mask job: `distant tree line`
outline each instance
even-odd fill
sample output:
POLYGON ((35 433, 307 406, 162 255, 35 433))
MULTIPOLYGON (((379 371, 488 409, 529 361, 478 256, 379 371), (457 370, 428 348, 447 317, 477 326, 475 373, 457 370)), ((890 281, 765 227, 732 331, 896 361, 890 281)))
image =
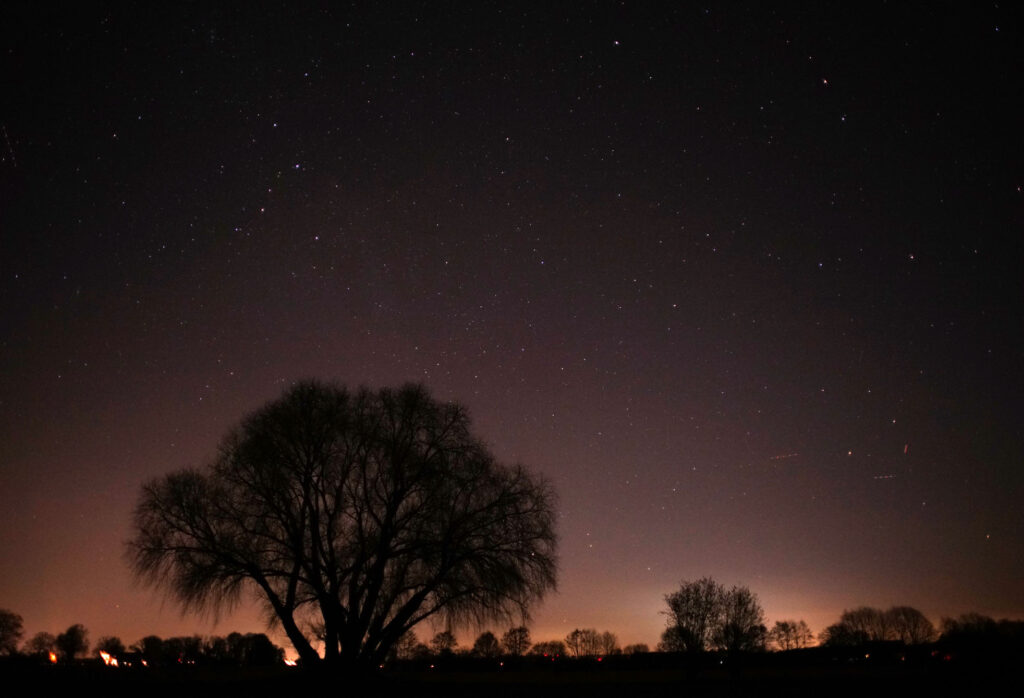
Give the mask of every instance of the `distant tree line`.
MULTIPOLYGON (((815 637, 804 620, 779 620, 769 629, 757 597, 745 586, 724 587, 708 577, 692 582, 683 581, 679 589, 665 596, 668 623, 656 650, 665 653, 739 653, 801 650, 815 645, 815 637)), ((882 645, 906 647, 927 646, 944 658, 1007 656, 1024 648, 1024 621, 998 620, 974 613, 942 619, 938 629, 919 610, 908 606, 894 606, 885 610, 865 606, 843 611, 838 621, 820 632, 816 643, 824 649, 860 648, 882 645)), ((446 658, 503 659, 522 657, 550 659, 641 655, 651 653, 648 644, 619 645, 616 634, 591 628, 576 628, 561 639, 533 642, 527 626, 513 626, 499 636, 490 630, 480 633, 470 647, 460 647, 451 630, 438 632, 425 644, 411 631, 406 632, 393 647, 389 660, 434 660, 446 658)), ((143 662, 148 666, 194 665, 248 667, 282 664, 285 652, 263 633, 232 633, 224 637, 198 635, 166 638, 150 635, 127 647, 117 636, 99 637, 92 654, 118 658, 124 662, 143 662)), ((90 648, 87 628, 75 623, 61 633, 38 632, 19 646, 24 636, 22 617, 8 610, 0 609, 0 657, 35 657, 52 662, 69 663, 87 656, 90 648)))
POLYGON ((929 643, 937 637, 934 625, 917 609, 906 606, 896 606, 884 611, 876 608, 864 607, 844 611, 838 623, 831 625, 821 632, 820 643, 826 646, 854 646, 872 642, 897 642, 907 645, 919 645, 929 643))
MULTIPOLYGON (((276 645, 263 633, 243 633, 233 632, 226 636, 191 636, 164 638, 154 635, 150 635, 127 647, 118 636, 100 636, 93 648, 92 656, 99 657, 105 654, 127 664, 144 662, 148 666, 202 665, 247 667, 278 665, 284 663, 284 650, 276 645)), ((74 624, 58 635, 43 631, 37 633, 23 643, 19 652, 18 645, 24 635, 21 616, 0 608, 0 656, 21 656, 50 662, 71 663, 89 656, 88 630, 81 624, 74 624)))
POLYGON ((150 665, 163 666, 203 664, 208 665, 245 667, 278 665, 284 662, 284 650, 276 645, 263 633, 243 633, 233 632, 225 637, 219 636, 202 637, 198 635, 163 639, 154 635, 146 636, 130 647, 128 651, 136 653, 150 665))

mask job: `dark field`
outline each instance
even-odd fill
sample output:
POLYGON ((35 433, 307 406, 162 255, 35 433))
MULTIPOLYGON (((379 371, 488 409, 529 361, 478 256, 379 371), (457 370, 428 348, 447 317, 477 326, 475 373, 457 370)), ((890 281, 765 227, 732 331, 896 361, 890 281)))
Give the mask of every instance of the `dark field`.
POLYGON ((649 667, 622 667, 564 662, 558 667, 527 666, 507 671, 469 667, 385 671, 362 679, 311 674, 298 669, 239 670, 191 668, 186 670, 168 669, 119 670, 95 665, 61 667, 20 664, 3 664, 4 685, 18 687, 20 695, 29 692, 45 695, 87 693, 102 696, 129 696, 202 698, 208 696, 239 696, 256 697, 311 695, 453 698, 480 696, 487 698, 522 697, 531 698, 636 698, 660 696, 940 696, 1020 695, 1020 675, 1003 664, 898 663, 841 661, 819 662, 757 661, 741 667, 707 666, 677 668, 649 667))

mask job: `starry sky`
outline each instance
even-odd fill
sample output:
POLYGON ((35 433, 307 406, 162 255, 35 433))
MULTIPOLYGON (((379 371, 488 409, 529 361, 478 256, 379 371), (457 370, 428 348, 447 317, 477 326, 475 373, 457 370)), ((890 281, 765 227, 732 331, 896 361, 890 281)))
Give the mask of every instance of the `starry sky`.
POLYGON ((707 576, 757 592, 770 621, 803 617, 816 632, 853 606, 913 605, 934 620, 972 610, 999 617, 1024 618, 1022 259, 1024 44, 1020 11, 998 3, 671 3, 474 3, 354 4, 237 3, 4 5, 0 163, 0 605, 23 615, 27 635, 82 622, 95 638, 261 630, 260 615, 245 605, 219 619, 182 617, 173 602, 134 584, 122 555, 140 485, 167 472, 209 462, 226 430, 295 381, 311 377, 375 387, 422 381, 438 399, 463 402, 499 461, 523 463, 552 481, 559 494, 560 586, 533 614, 534 640, 560 638, 577 626, 611 630, 624 642, 656 643, 664 625, 664 597, 684 580, 707 576))

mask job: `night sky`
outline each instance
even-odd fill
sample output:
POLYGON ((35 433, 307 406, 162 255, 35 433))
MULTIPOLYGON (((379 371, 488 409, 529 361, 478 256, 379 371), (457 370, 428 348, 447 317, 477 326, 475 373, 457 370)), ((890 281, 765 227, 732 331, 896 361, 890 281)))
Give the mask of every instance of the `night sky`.
POLYGON ((698 576, 751 587, 773 620, 803 617, 816 633, 852 606, 915 605, 933 620, 969 611, 1024 618, 1024 390, 1022 228, 1024 221, 1024 43, 1020 10, 994 3, 814 3, 771 9, 764 3, 531 3, 466 2, 370 9, 326 2, 286 8, 255 3, 76 4, 47 11, 30 2, 3 9, 0 178, 0 605, 24 616, 26 636, 84 622, 93 638, 263 630, 260 615, 248 606, 219 620, 185 617, 159 593, 135 585, 122 553, 141 484, 167 472, 208 462, 229 427, 296 381, 312 377, 377 388, 414 381, 469 408, 477 432, 501 461, 522 463, 551 480, 559 494, 559 591, 535 611, 533 639, 558 639, 577 626, 614 631, 622 642, 656 643, 665 625, 664 595, 698 576))

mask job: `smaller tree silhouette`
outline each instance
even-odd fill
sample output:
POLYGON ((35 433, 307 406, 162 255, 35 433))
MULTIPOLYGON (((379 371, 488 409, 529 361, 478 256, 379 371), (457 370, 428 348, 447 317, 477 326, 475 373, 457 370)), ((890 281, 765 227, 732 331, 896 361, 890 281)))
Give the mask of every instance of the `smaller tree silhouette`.
POLYGON ((531 644, 529 629, 524 626, 512 627, 502 635, 502 644, 507 654, 514 656, 520 656, 526 653, 531 644))
POLYGON ((62 660, 69 663, 74 661, 77 656, 84 654, 88 651, 88 632, 82 624, 74 624, 68 628, 65 632, 58 635, 55 642, 56 649, 58 654, 62 660))
POLYGON ((865 606, 850 610, 844 611, 840 619, 840 623, 846 626, 856 635, 866 637, 868 641, 883 641, 890 639, 888 619, 885 613, 879 609, 865 606))
POLYGON ((869 607, 861 607, 843 612, 838 623, 831 625, 822 632, 819 639, 824 646, 855 646, 870 642, 892 641, 912 645, 922 644, 932 641, 935 637, 935 629, 931 622, 917 609, 906 606, 896 606, 885 611, 869 607))
POLYGON ((53 634, 43 631, 37 633, 24 644, 23 652, 29 656, 44 657, 55 651, 56 645, 56 638, 53 634))
POLYGON ((430 647, 434 654, 440 656, 453 654, 457 646, 457 642, 455 637, 452 632, 446 630, 437 633, 432 639, 430 643, 430 647))
POLYGON ((565 639, 565 646, 571 656, 578 657, 591 656, 599 653, 600 641, 600 635, 594 628, 581 629, 577 628, 569 633, 565 639))
POLYGON ((609 631, 603 631, 598 638, 598 645, 597 649, 599 654, 606 655, 616 654, 621 652, 620 648, 619 648, 617 636, 609 631))
POLYGON ((886 613, 886 623, 891 639, 897 640, 909 645, 918 645, 928 643, 935 639, 936 633, 934 625, 926 618, 922 612, 915 608, 907 606, 892 607, 886 613))
POLYGON ((963 614, 956 619, 945 617, 940 620, 941 640, 960 642, 964 641, 975 642, 984 639, 990 639, 998 636, 998 622, 991 617, 975 613, 963 614))
POLYGON ((864 644, 871 640, 866 633, 860 630, 856 630, 841 622, 826 627, 819 635, 820 644, 827 647, 852 647, 864 644))
POLYGON ((669 622, 658 647, 664 651, 679 652, 698 652, 713 649, 722 649, 732 652, 758 651, 764 648, 767 634, 763 612, 756 595, 744 586, 735 586, 728 590, 709 577, 692 582, 683 581, 679 589, 665 597, 668 608, 669 622))
POLYGON ((568 652, 565 643, 559 640, 554 640, 536 643, 529 650, 529 655, 534 655, 553 658, 566 656, 568 652))
POLYGON ((769 634, 769 639, 777 650, 784 651, 808 647, 813 640, 813 635, 804 620, 782 620, 775 623, 769 634))
POLYGON ((112 655, 118 655, 123 654, 126 650, 125 645, 119 637, 113 636, 102 636, 97 641, 93 652, 98 655, 102 652, 112 655))
POLYGON ((472 654, 479 657, 492 658, 501 656, 502 650, 501 645, 494 633, 487 631, 478 636, 472 648, 472 654))
POLYGON ((23 634, 23 618, 18 614, 6 609, 0 609, 0 656, 7 655, 12 655, 16 653, 18 644, 23 634))
POLYGON ((640 654, 645 654, 650 652, 650 647, 644 643, 636 643, 625 646, 622 650, 623 654, 629 655, 640 654))
POLYGON ((721 626, 723 610, 723 601, 726 591, 722 586, 708 576, 693 582, 683 581, 678 590, 665 596, 665 600, 668 606, 668 627, 662 637, 661 647, 666 651, 703 651, 711 648, 715 640, 715 635, 721 626))
MULTIPOLYGON (((150 635, 142 638, 130 647, 131 650, 139 653, 148 664, 154 666, 163 661, 164 656, 163 639, 155 635, 150 635)), ((224 645, 226 653, 226 639, 224 645)))
POLYGON ((227 637, 229 651, 239 666, 253 667, 258 666, 268 666, 283 663, 284 655, 284 650, 278 647, 263 633, 247 633, 243 635, 239 633, 232 633, 227 637))
POLYGON ((735 586, 722 597, 722 606, 721 625, 715 635, 716 644, 722 649, 732 652, 746 652, 764 650, 767 633, 763 611, 755 594, 746 587, 735 586))
POLYGON ((393 647, 393 654, 395 659, 404 660, 413 659, 416 655, 417 648, 420 644, 417 637, 413 631, 409 630, 400 637, 393 647))

